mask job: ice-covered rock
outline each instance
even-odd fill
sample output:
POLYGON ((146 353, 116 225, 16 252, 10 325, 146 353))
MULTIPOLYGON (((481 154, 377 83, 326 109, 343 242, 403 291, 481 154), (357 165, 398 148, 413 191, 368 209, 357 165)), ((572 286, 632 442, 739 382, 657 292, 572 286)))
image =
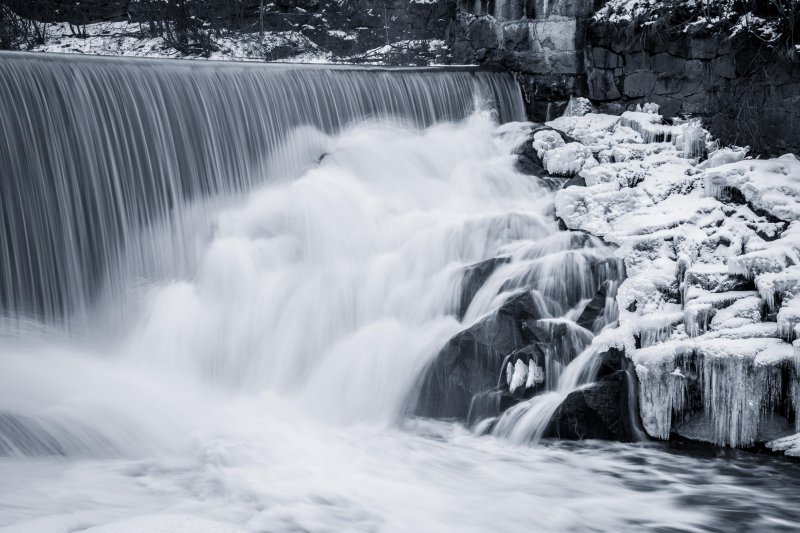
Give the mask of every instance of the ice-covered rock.
POLYGON ((558 119, 563 130, 589 142, 599 164, 579 172, 587 187, 562 189, 556 194, 555 212, 568 228, 589 232, 619 246, 617 254, 623 258, 628 276, 617 291, 618 328, 603 331, 592 343, 599 348, 612 347, 624 351, 636 364, 641 415, 647 433, 656 438, 668 438, 674 430, 686 437, 728 446, 748 446, 788 434, 795 407, 800 404, 800 380, 794 359, 800 355, 800 259, 800 163, 793 155, 764 161, 746 159, 747 149, 717 149, 697 123, 668 124, 657 114, 643 109, 626 113, 604 130, 586 125, 601 122, 591 115, 558 119), (706 162, 697 163, 707 146, 713 149, 706 162))
POLYGON ((644 143, 673 142, 681 133, 681 127, 664 124, 663 118, 659 115, 655 113, 642 111, 627 111, 621 117, 621 124, 632 129, 641 135, 644 143))
POLYGON ((526 380, 525 387, 529 389, 534 387, 539 384, 543 383, 545 380, 545 374, 544 370, 531 359, 529 362, 528 367, 527 379, 526 380))
POLYGON ((545 167, 549 174, 568 177, 575 175, 584 169, 590 169, 598 164, 594 158, 591 149, 581 143, 573 142, 546 150, 542 156, 541 155, 545 167))
POLYGON ((748 150, 747 148, 720 148, 710 154, 706 161, 700 163, 697 167, 698 170, 704 170, 731 163, 735 163, 744 160, 747 154, 748 150))
POLYGON ((695 120, 684 125, 680 134, 675 140, 676 147, 683 152, 684 157, 692 159, 700 159, 706 154, 706 140, 707 134, 700 123, 695 120))
POLYGON ((800 296, 795 295, 791 298, 784 301, 781 306, 777 314, 777 322, 780 334, 786 341, 791 342, 795 339, 795 329, 800 323, 800 296))
POLYGON ((640 401, 643 424, 650 435, 662 439, 668 438, 675 424, 681 425, 688 416, 693 416, 692 437, 721 445, 748 446, 757 441, 760 427, 777 408, 784 390, 784 368, 788 368, 793 356, 792 346, 775 338, 700 338, 674 341, 638 350, 633 356, 640 383, 640 401), (703 429, 697 430, 698 420, 703 429))
POLYGON ((784 452, 787 456, 800 457, 800 433, 797 433, 790 436, 779 438, 767 443, 767 447, 777 452, 784 452))
POLYGON ((573 96, 570 99, 563 113, 563 117, 581 117, 593 111, 593 107, 590 101, 586 98, 573 96))
POLYGON ((746 202, 755 208, 783 221, 800 220, 800 161, 791 153, 775 159, 757 160, 744 160, 718 166, 704 172, 703 177, 707 194, 720 198, 725 198, 736 190, 746 202))
POLYGON ((566 144, 561 135, 557 131, 549 130, 541 130, 534 133, 534 139, 532 143, 533 146, 536 150, 539 158, 543 158, 547 152, 563 146, 566 144))

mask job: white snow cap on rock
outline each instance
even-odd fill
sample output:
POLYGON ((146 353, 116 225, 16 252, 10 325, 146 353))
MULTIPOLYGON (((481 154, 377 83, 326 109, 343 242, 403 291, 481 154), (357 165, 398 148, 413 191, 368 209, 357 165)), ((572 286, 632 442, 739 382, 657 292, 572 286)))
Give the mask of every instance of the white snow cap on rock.
POLYGON ((598 163, 594 157, 591 150, 583 144, 576 142, 572 142, 556 148, 549 150, 544 153, 543 161, 546 171, 553 175, 569 177, 574 175, 585 169, 587 170, 598 165, 598 163))
POLYGON ((565 145, 565 143, 562 137, 557 131, 549 130, 541 130, 534 133, 533 148, 537 150, 537 154, 541 159, 549 151, 565 145))

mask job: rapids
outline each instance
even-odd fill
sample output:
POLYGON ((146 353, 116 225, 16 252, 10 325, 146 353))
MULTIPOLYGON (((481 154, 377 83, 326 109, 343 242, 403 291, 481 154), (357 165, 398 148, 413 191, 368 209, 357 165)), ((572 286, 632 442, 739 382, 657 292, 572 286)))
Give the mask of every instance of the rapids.
MULTIPOLYGON (((0 92, 0 117, 7 121, 2 145, 2 326, 0 330, 0 531, 384 531, 593 530, 775 528, 797 524, 790 488, 800 474, 794 465, 732 453, 724 459, 651 445, 537 443, 515 436, 538 431, 542 419, 483 437, 455 423, 407 417, 414 383, 448 338, 501 305, 500 291, 519 274, 513 259, 534 249, 555 252, 537 264, 556 288, 562 251, 550 193, 535 178, 515 172, 513 151, 528 131, 518 119, 523 105, 510 77, 469 72, 405 72, 193 64, 107 60, 1 57, 0 92), (498 255, 511 257, 459 320, 463 268, 498 255)), ((532 402, 545 404, 586 382, 592 354, 586 350, 564 369, 558 389, 532 402)), ((575 310, 558 307, 567 321, 575 310)))

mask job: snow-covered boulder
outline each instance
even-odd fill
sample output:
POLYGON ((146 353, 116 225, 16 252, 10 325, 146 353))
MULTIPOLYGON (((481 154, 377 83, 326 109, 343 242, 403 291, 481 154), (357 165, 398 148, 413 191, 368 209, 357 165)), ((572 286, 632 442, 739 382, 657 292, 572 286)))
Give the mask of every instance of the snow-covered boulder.
POLYGON ((592 168, 598 164, 594 158, 591 150, 583 144, 576 142, 572 142, 546 151, 542 158, 546 169, 550 174, 560 176, 569 177, 579 173, 582 170, 592 168))
POLYGON ((755 209, 765 212, 779 220, 788 221, 800 220, 800 161, 792 154, 787 154, 775 159, 759 160, 744 160, 717 166, 705 171, 703 175, 706 190, 709 195, 723 198, 732 191, 738 191, 746 202, 755 209))

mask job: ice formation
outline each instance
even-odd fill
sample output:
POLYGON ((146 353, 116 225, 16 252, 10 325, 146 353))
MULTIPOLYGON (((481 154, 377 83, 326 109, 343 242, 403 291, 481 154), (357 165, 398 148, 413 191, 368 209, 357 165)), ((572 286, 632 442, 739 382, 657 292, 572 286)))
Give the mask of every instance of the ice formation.
MULTIPOLYGON (((676 432, 687 437, 733 447, 769 441, 772 448, 800 455, 800 436, 795 411, 800 402, 800 257, 800 162, 793 154, 766 160, 747 158, 747 149, 718 147, 696 121, 669 124, 650 106, 615 117, 593 113, 563 117, 547 124, 576 138, 589 149, 597 163, 586 168, 584 154, 572 161, 587 187, 569 186, 556 193, 556 214, 569 229, 585 231, 618 245, 628 276, 618 289, 619 326, 594 338, 596 349, 621 348, 634 363, 639 381, 640 411, 646 431, 654 438, 666 439, 676 432)), ((545 161, 557 158, 568 145, 542 146, 540 154, 545 161)))

